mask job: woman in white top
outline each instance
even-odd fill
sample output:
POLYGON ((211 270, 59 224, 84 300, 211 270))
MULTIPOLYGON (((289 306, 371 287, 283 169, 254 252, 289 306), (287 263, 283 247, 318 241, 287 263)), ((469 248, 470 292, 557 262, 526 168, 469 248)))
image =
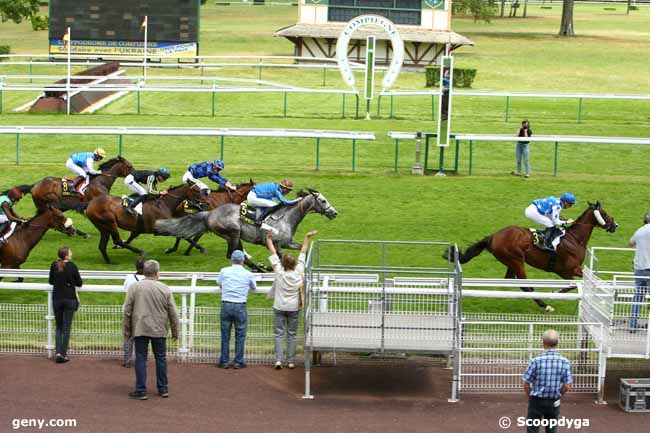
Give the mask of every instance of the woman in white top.
POLYGON ((282 369, 284 335, 287 334, 287 366, 291 369, 295 368, 296 337, 299 319, 299 314, 302 303, 304 279, 305 257, 309 241, 317 232, 313 231, 306 234, 297 260, 293 255, 283 253, 282 260, 278 256, 272 240, 272 232, 268 230, 266 239, 267 247, 271 255, 269 259, 276 275, 268 298, 273 299, 275 347, 275 369, 282 369))
MULTIPOLYGON (((126 294, 128 290, 132 284, 145 278, 143 272, 143 267, 146 260, 143 256, 139 256, 136 260, 135 264, 136 272, 126 276, 123 287, 126 294)), ((124 339, 123 350, 124 350, 123 365, 125 367, 130 367, 132 364, 131 360, 133 356, 134 344, 133 337, 124 339)))

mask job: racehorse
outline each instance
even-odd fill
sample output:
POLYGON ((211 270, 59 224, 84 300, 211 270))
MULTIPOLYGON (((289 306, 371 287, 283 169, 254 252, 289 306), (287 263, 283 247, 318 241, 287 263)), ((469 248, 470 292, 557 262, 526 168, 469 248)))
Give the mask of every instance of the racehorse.
MULTIPOLYGON (((209 211, 227 203, 240 204, 245 200, 248 194, 255 184, 251 178, 248 183, 238 185, 235 191, 227 189, 219 191, 213 191, 206 197, 203 200, 207 205, 209 211)), ((175 243, 172 247, 166 249, 164 253, 168 254, 177 251, 181 240, 182 239, 177 237, 175 243)), ((206 250, 198 245, 198 242, 202 234, 197 234, 192 240, 199 249, 200 252, 204 254, 206 250)), ((188 256, 195 245, 190 244, 184 255, 188 256)), ((173 215, 173 217, 180 217, 185 215, 185 213, 177 215, 173 215)), ((130 243, 128 239, 126 243, 130 243)))
POLYGON ((85 190, 83 195, 74 191, 64 191, 64 182, 61 177, 47 177, 32 186, 31 190, 32 198, 37 209, 42 211, 49 204, 64 211, 75 209, 79 209, 78 205, 83 201, 88 202, 94 198, 99 196, 108 194, 117 177, 125 177, 133 171, 133 165, 123 157, 119 156, 101 164, 98 168, 102 173, 97 175, 91 175, 88 187, 85 190))
POLYGON ((124 242, 120 237, 119 228, 138 233, 154 233, 154 222, 159 219, 171 218, 184 200, 197 200, 201 197, 198 187, 184 184, 179 186, 170 188, 167 194, 145 201, 142 206, 142 215, 131 215, 123 205, 120 198, 107 195, 97 197, 90 201, 85 210, 85 215, 100 232, 99 249, 106 263, 111 263, 106 251, 109 235, 112 239, 114 244, 140 254, 144 254, 144 252, 124 242))
MULTIPOLYGON (((210 230, 228 242, 227 258, 230 258, 233 251, 237 249, 243 250, 242 240, 254 244, 265 245, 265 232, 258 226, 244 222, 240 218, 240 206, 235 204, 226 204, 208 212, 201 212, 181 218, 156 221, 155 227, 160 232, 187 239, 210 230)), ((281 255, 281 247, 299 250, 301 245, 293 240, 297 227, 308 213, 313 212, 323 215, 330 219, 334 219, 338 213, 322 193, 310 189, 309 192, 299 192, 298 196, 303 198, 300 202, 287 206, 283 206, 269 216, 265 222, 279 231, 272 237, 279 255, 281 255)), ((247 255, 245 262, 250 268, 258 272, 264 272, 261 268, 253 263, 247 255)))
MULTIPOLYGON (((72 220, 64 215, 62 211, 51 206, 46 206, 45 210, 39 213, 25 223, 18 226, 10 238, 0 248, 0 267, 7 269, 18 269, 27 259, 31 251, 35 246, 43 237, 48 229, 53 229, 63 232, 69 236, 74 234, 75 230, 72 224, 72 220)), ((18 278, 19 283, 24 278, 18 278)))
MULTIPOLYGON (((587 244, 592 234, 594 227, 599 227, 613 233, 618 226, 614 219, 607 215, 600 203, 588 203, 588 207, 567 230, 555 252, 546 251, 534 245, 533 234, 529 229, 515 226, 509 226, 481 240, 467 248, 465 252, 459 251, 459 259, 461 264, 466 263, 486 249, 496 258, 507 267, 505 278, 526 279, 525 263, 542 270, 554 273, 565 279, 572 279, 576 277, 582 277, 582 265, 586 252, 587 244)), ((535 299, 536 303, 547 311, 552 313, 555 309, 540 299, 535 299)), ((528 292, 534 291, 533 287, 521 287, 521 290, 528 292)), ((560 289, 561 294, 570 290, 570 288, 560 289)), ((444 254, 444 258, 453 257, 453 250, 451 255, 444 254)))

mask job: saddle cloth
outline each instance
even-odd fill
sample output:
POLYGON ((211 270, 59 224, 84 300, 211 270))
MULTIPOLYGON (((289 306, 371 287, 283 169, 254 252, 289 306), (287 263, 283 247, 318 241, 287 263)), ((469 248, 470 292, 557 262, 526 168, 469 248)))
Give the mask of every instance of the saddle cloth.
POLYGON ((275 236, 279 233, 277 229, 267 224, 267 221, 273 220, 273 212, 281 206, 277 206, 269 209, 267 213, 261 221, 259 221, 257 215, 261 210, 260 208, 254 206, 247 203, 248 202, 244 202, 240 204, 240 218, 243 223, 254 225, 259 225, 262 230, 267 231, 271 231, 275 236))
MULTIPOLYGON (((545 230, 538 229, 534 228, 529 228, 530 232, 532 233, 532 237, 533 245, 541 249, 545 249, 543 247, 544 239, 545 235, 544 234, 545 230)), ((559 244, 566 233, 566 231, 562 228, 561 234, 553 240, 553 246, 556 250, 559 244)))
POLYGON ((62 195, 70 195, 83 194, 88 185, 88 180, 83 180, 75 190, 74 184, 77 178, 61 178, 62 188, 62 195))
MULTIPOLYGON (((128 208, 133 201, 134 201, 131 197, 124 195, 122 197, 121 203, 123 208, 128 208)), ((143 202, 141 202, 136 205, 134 209, 138 215, 143 215, 143 202)))

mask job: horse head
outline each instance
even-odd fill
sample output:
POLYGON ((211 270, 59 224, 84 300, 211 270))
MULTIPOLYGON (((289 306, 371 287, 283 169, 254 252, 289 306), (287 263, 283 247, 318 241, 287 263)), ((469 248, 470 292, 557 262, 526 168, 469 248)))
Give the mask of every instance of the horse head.
POLYGON ((599 201, 595 203, 588 202, 588 208, 584 213, 591 213, 593 220, 593 225, 598 226, 604 229, 608 232, 612 233, 616 231, 618 225, 613 218, 608 215, 602 207, 599 201))
POLYGON ((308 189, 308 193, 300 193, 299 196, 306 198, 311 196, 314 200, 313 211, 322 215, 325 215, 329 219, 334 219, 338 214, 335 208, 331 205, 327 199, 323 194, 316 190, 308 189))
POLYGON ((51 214, 51 217, 48 226, 53 229, 64 233, 69 236, 73 235, 75 233, 75 229, 73 225, 73 221, 69 218, 65 216, 63 212, 59 209, 48 205, 48 210, 51 214))
POLYGON ((134 168, 130 162, 121 156, 118 156, 107 161, 101 164, 98 168, 101 172, 106 172, 116 177, 125 177, 133 172, 134 168))

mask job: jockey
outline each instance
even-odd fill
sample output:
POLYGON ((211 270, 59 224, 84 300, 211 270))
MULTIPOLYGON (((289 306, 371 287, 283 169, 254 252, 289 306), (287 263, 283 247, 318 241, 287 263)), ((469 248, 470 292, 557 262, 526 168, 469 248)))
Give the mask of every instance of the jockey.
POLYGON ((574 222, 570 219, 564 221, 560 216, 560 210, 572 207, 576 202, 576 198, 574 194, 566 191, 559 199, 551 196, 546 198, 534 200, 525 210, 525 216, 533 221, 546 227, 543 248, 550 251, 554 251, 553 240, 562 233, 562 226, 574 222))
POLYGON ((128 204, 127 211, 130 213, 134 213, 134 208, 141 202, 145 200, 148 195, 163 195, 167 194, 167 190, 157 191, 158 182, 162 182, 166 180, 170 177, 170 172, 166 167, 162 167, 157 170, 137 170, 126 176, 123 183, 130 189, 136 193, 137 197, 128 204), (141 184, 146 184, 146 190, 141 184))
POLYGON ((81 179, 77 179, 74 184, 75 190, 81 182, 81 180, 87 180, 90 174, 96 175, 97 174, 101 174, 101 172, 93 168, 93 162, 102 160, 106 155, 105 149, 97 147, 93 152, 83 152, 73 153, 66 162, 66 167, 75 174, 81 177, 81 179))
POLYGON ((247 196, 248 203, 259 208, 266 208, 257 214, 258 220, 262 219, 266 213, 264 210, 276 206, 277 202, 272 199, 276 198, 282 205, 291 205, 297 203, 302 200, 302 196, 292 200, 286 200, 284 195, 290 192, 293 188, 293 182, 288 179, 284 179, 279 184, 272 182, 260 184, 256 184, 247 196))
POLYGON ((207 177, 221 187, 227 188, 231 190, 236 190, 236 187, 230 183, 227 179, 220 174, 220 171, 224 169, 225 166, 222 160, 213 160, 190 165, 182 178, 184 183, 193 184, 197 185, 200 189, 202 194, 205 196, 209 195, 210 190, 207 185, 200 181, 199 178, 207 177))
POLYGON ((9 228, 4 233, 0 233, 0 245, 4 245, 15 229, 17 224, 22 224, 28 221, 20 217, 14 211, 12 206, 18 202, 24 195, 19 189, 13 188, 6 192, 6 194, 0 195, 0 225, 10 221, 9 228))

